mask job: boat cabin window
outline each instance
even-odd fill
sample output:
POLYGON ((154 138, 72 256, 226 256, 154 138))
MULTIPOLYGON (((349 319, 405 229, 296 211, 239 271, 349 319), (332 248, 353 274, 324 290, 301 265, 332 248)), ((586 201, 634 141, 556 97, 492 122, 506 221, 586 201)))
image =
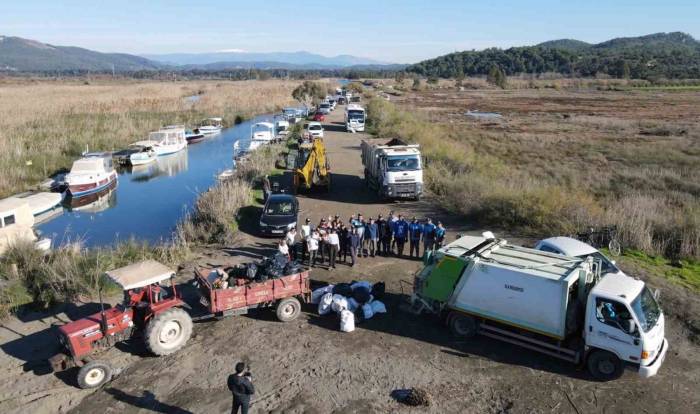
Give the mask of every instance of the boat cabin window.
POLYGON ((0 227, 3 227, 8 226, 15 223, 15 215, 13 214, 11 215, 5 216, 2 220, 0 224, 0 227))
POLYGON ((547 245, 543 245, 539 247, 539 250, 546 252, 558 254, 563 254, 558 250, 553 248, 547 245))

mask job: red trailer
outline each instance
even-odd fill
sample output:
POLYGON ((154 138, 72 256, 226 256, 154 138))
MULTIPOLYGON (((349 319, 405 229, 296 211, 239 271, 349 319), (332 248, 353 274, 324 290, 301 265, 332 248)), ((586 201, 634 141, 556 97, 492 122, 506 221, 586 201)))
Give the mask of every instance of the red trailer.
POLYGON ((269 307, 275 307, 277 317, 280 321, 287 322, 296 319, 301 311, 301 301, 309 303, 311 291, 308 271, 272 279, 262 282, 258 282, 232 278, 228 280, 229 286, 225 288, 214 288, 215 280, 220 276, 216 269, 208 268, 195 269, 195 276, 201 298, 199 302, 208 309, 209 314, 204 317, 217 317, 246 314, 249 309, 269 307))

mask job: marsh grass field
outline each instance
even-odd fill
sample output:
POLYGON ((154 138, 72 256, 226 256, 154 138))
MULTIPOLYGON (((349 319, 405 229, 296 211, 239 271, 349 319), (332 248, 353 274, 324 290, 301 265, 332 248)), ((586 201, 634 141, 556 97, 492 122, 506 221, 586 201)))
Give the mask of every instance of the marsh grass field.
POLYGON ((494 88, 479 78, 462 82, 469 87, 456 88, 453 82, 444 81, 412 91, 407 88, 396 104, 377 99, 368 104, 372 131, 383 137, 399 137, 422 144, 427 166, 427 185, 443 206, 480 224, 519 230, 535 237, 574 233, 590 226, 618 225, 624 247, 648 254, 697 261, 700 256, 700 95, 691 91, 615 90, 630 84, 579 80, 541 81, 535 84, 520 80, 509 81, 509 89, 494 88), (501 113, 501 119, 475 119, 463 115, 470 110, 501 113))
POLYGON ((132 142, 146 138, 148 133, 164 125, 183 124, 194 126, 205 117, 221 116, 229 126, 239 117, 247 117, 255 114, 275 111, 292 102, 291 93, 298 82, 278 80, 256 81, 147 81, 99 79, 87 81, 83 79, 56 80, 10 79, 0 79, 0 198, 31 188, 52 174, 70 168, 72 162, 87 148, 91 151, 108 151, 120 149, 132 142))

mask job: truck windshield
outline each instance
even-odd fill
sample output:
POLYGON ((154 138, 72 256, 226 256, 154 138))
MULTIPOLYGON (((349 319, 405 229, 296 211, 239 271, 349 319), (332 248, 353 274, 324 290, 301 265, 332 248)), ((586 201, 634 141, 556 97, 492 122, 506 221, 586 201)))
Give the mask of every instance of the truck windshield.
POLYGON ((348 111, 348 120, 364 121, 364 112, 360 111, 348 111))
POLYGON ((387 158, 387 167, 389 171, 407 171, 418 170, 420 167, 419 157, 415 156, 391 156, 387 158))
POLYGON ((645 286, 641 292, 632 302, 632 308, 641 326, 640 327, 644 332, 648 332, 655 325, 659 318, 661 311, 651 291, 645 286))

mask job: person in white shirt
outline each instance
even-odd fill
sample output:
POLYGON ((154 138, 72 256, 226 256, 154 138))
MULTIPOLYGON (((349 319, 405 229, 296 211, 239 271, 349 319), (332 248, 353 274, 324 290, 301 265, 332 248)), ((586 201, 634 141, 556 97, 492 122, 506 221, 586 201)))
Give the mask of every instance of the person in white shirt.
POLYGON ((306 241, 312 234, 312 229, 310 223, 310 219, 306 217, 305 224, 301 226, 301 230, 302 248, 302 252, 301 263, 303 263, 306 258, 308 251, 308 247, 306 241))
POLYGON ((278 245, 278 252, 285 255, 289 258, 289 249, 285 239, 280 239, 278 245))
POLYGON ((309 267, 314 267, 316 259, 316 254, 318 250, 319 246, 319 240, 320 236, 315 229, 310 236, 306 238, 306 243, 307 249, 309 253, 309 267))
POLYGON ((336 229, 331 229, 327 237, 327 241, 329 248, 329 269, 335 269, 335 265, 336 259, 339 249, 339 244, 340 244, 338 235, 336 229))
POLYGON ((288 251, 291 253, 291 257, 292 259, 296 259, 296 248, 295 250, 296 236, 297 232, 295 227, 291 227, 287 232, 285 236, 285 241, 288 247, 288 251))

